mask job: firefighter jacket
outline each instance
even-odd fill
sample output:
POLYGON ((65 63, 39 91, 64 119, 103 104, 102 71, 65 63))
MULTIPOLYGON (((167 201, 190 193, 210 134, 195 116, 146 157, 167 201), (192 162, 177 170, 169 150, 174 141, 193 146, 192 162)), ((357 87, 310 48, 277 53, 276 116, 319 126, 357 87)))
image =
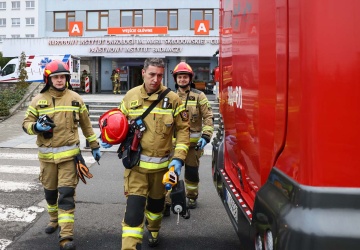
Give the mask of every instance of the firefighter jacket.
MULTIPOLYGON (((144 119, 144 123, 146 127, 140 142, 142 147, 139 166, 146 172, 155 172, 168 167, 171 157, 184 161, 188 152, 189 144, 189 127, 188 118, 185 112, 183 103, 177 94, 172 91, 170 91, 163 100, 158 103, 144 119), (172 136, 176 133, 176 143, 174 153, 172 157, 172 136), (165 98, 168 99, 166 103, 165 98)), ((121 103, 119 108, 128 119, 129 121, 142 115, 145 111, 158 97, 167 88, 161 84, 159 90, 149 96, 145 91, 144 84, 128 91, 121 103)))
POLYGON ((202 137, 209 143, 213 134, 214 129, 213 120, 213 114, 211 106, 206 96, 203 92, 196 89, 191 88, 189 92, 183 93, 179 91, 177 92, 183 102, 185 109, 188 113, 189 117, 190 131, 190 141, 192 146, 195 146, 199 139, 202 137))
POLYGON ((115 73, 111 75, 111 79, 113 83, 117 83, 119 80, 119 73, 115 73))
POLYGON ((40 161, 47 162, 54 162, 55 164, 73 159, 74 156, 80 153, 79 145, 80 143, 78 131, 78 127, 80 126, 84 135, 89 143, 91 149, 99 148, 97 137, 92 128, 87 109, 81 97, 74 91, 67 89, 63 91, 56 91, 51 87, 49 90, 34 97, 26 112, 22 126, 24 131, 30 135, 37 135, 37 139, 36 143, 39 150, 38 156, 40 161), (38 132, 35 128, 38 117, 44 114, 48 115, 56 125, 52 130, 52 132, 38 132))

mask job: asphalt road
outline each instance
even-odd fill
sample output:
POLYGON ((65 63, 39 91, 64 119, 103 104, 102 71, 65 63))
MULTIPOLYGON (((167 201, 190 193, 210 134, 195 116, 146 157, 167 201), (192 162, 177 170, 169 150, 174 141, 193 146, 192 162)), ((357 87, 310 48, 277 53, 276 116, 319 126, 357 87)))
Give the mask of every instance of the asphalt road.
MULTIPOLYGON (((77 250, 121 249, 121 222, 123 218, 126 202, 123 192, 123 168, 115 152, 104 152, 98 166, 96 162, 89 168, 94 177, 86 184, 80 183, 76 191, 75 236, 77 250)), ((241 249, 240 243, 237 237, 224 208, 215 190, 211 175, 211 156, 203 156, 201 160, 200 175, 201 180, 198 203, 198 208, 191 210, 191 219, 180 218, 179 224, 176 223, 178 217, 172 213, 170 217, 164 217, 160 236, 161 243, 154 249, 170 249, 174 250, 187 249, 241 249)), ((48 249, 58 249, 58 238, 57 233, 50 235, 44 234, 44 228, 48 221, 48 216, 45 211, 38 214, 36 219, 25 227, 18 223, 5 223, 0 226, 0 234, 9 231, 2 226, 11 226, 11 231, 6 235, 10 237, 12 233, 15 237, 10 245, 4 249, 9 250, 48 249)), ((35 204, 42 199, 38 206, 46 207, 41 195, 42 189, 23 195, 16 203, 20 206, 29 206, 32 200, 35 204)), ((147 237, 145 235, 143 249, 150 249, 147 244, 147 237)), ((5 199, 11 199, 11 194, 7 193, 5 199)), ((27 149, 17 151, 28 153, 27 149)))

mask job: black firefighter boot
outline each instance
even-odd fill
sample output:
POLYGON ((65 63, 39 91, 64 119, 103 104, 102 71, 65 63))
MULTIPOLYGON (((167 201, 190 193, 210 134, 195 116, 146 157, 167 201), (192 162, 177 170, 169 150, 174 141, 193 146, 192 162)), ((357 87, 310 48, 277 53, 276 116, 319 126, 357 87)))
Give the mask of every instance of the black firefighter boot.
POLYGON ((148 243, 149 247, 154 247, 158 245, 159 243, 159 232, 157 231, 148 231, 148 243))
POLYGON ((50 234, 54 233, 58 227, 58 223, 57 219, 55 220, 51 220, 49 224, 47 225, 45 229, 45 233, 50 234))
POLYGON ((74 241, 73 241, 69 239, 65 239, 61 241, 60 242, 60 250, 75 250, 76 248, 74 241))

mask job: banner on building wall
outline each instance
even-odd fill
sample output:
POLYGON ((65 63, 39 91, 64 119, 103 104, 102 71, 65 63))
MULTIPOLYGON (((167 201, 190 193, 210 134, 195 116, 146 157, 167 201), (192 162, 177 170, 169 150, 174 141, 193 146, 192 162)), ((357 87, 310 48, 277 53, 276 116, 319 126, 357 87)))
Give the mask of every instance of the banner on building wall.
POLYGON ((138 34, 136 35, 145 34, 168 34, 168 27, 166 26, 156 26, 152 27, 148 26, 149 27, 108 27, 108 29, 107 31, 109 35, 121 35, 138 34))
POLYGON ((195 55, 199 57, 212 55, 212 52, 218 49, 219 41, 219 36, 159 36, 155 35, 151 36, 139 36, 126 35, 122 36, 88 37, 73 36, 71 37, 58 37, 34 39, 26 39, 22 38, 16 39, 4 39, 2 46, 8 48, 2 52, 4 57, 16 57, 22 48, 26 48, 26 54, 72 54, 82 56, 91 56, 116 57, 134 58, 149 57, 153 56, 158 57, 174 56, 185 57, 195 55))

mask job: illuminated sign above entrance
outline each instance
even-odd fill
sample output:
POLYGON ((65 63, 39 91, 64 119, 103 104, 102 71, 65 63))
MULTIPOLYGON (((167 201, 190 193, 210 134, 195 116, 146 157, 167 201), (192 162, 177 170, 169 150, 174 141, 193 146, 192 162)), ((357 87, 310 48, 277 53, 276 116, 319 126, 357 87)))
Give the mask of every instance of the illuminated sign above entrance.
POLYGON ((152 27, 108 27, 108 31, 107 31, 109 35, 137 35, 152 34, 150 35, 157 34, 168 34, 168 27, 166 26, 156 26, 152 27))

